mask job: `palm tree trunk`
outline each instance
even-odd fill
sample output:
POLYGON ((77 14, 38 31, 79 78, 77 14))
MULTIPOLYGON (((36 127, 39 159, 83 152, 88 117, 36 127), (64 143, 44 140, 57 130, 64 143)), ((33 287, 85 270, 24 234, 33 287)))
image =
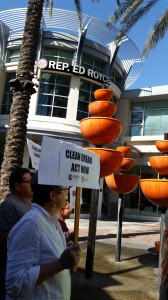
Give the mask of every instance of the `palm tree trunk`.
POLYGON ((14 168, 22 166, 23 160, 24 151, 24 147, 26 142, 27 126, 28 115, 29 111, 29 105, 33 87, 33 83, 25 86, 26 79, 31 83, 33 78, 34 72, 34 65, 35 61, 40 29, 40 24, 42 15, 43 7, 44 0, 29 0, 23 37, 23 42, 21 47, 20 56, 18 67, 16 73, 16 77, 20 82, 20 86, 13 91, 13 100, 10 113, 10 120, 8 129, 6 137, 6 141, 3 160, 1 170, 1 193, 0 195, 2 203, 4 197, 8 192, 8 186, 9 176, 11 172, 14 168))

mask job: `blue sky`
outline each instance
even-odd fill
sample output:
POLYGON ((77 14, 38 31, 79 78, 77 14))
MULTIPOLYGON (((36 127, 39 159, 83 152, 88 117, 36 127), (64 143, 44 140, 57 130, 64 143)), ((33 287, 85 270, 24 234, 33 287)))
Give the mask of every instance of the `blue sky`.
MULTIPOLYGON (((168 31, 163 40, 161 40, 155 49, 149 55, 143 63, 142 71, 139 77, 136 81, 129 89, 133 89, 145 87, 149 87, 168 84, 168 42, 168 31)), ((158 5, 153 9, 147 17, 142 19, 128 35, 132 40, 135 44, 139 50, 141 52, 147 35, 155 20, 157 20, 163 10, 167 8, 167 0, 160 0, 158 5)), ((109 17, 112 13, 116 7, 116 0, 100 0, 98 3, 96 0, 93 4, 91 0, 81 0, 82 8, 82 12, 91 16, 93 16, 102 20, 107 21, 109 17)), ((0 10, 5 10, 15 8, 23 7, 27 7, 28 0, 8 0, 4 1, 0 0, 0 10)), ((75 10, 75 8, 73 0, 54 0, 54 7, 59 8, 70 10, 75 10)))

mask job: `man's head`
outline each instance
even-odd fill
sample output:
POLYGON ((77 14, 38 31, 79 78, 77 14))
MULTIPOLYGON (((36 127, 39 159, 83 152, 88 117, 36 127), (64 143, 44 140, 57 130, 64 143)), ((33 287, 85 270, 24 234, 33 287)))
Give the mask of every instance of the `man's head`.
POLYGON ((69 219, 71 215, 72 209, 70 207, 70 203, 66 198, 64 206, 60 211, 59 214, 60 212, 60 219, 64 221, 67 219, 69 219))
POLYGON ((40 206, 53 205, 58 211, 63 207, 69 188, 67 187, 62 186, 46 185, 42 184, 38 184, 38 171, 32 178, 31 183, 33 194, 33 202, 39 204, 40 206))
POLYGON ((20 199, 24 201, 29 200, 32 198, 32 192, 30 183, 31 179, 31 175, 29 170, 26 168, 15 168, 11 173, 9 179, 9 187, 12 193, 19 197, 20 199))

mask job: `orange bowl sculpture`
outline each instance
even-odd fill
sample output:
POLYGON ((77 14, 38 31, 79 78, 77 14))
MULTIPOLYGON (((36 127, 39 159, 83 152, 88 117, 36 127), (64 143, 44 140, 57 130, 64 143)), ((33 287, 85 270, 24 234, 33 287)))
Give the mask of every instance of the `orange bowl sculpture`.
POLYGON ((115 112, 117 107, 115 103, 108 101, 94 101, 89 104, 89 112, 92 116, 96 116, 111 117, 115 112))
POLYGON ((158 173, 162 175, 168 175, 168 156, 157 156, 153 157, 150 157, 149 160, 151 167, 158 173))
POLYGON ((99 101, 99 100, 110 101, 113 95, 113 91, 109 89, 105 89, 101 88, 103 89, 97 89, 94 93, 94 95, 95 99, 99 101))
POLYGON ((139 176, 126 174, 112 174, 106 177, 105 178, 105 179, 107 186, 115 192, 121 194, 126 194, 132 192, 138 185, 140 178, 139 176))
POLYGON ((164 179, 141 179, 140 182, 140 186, 142 190, 143 193, 148 200, 154 204, 163 207, 168 207, 168 180, 164 179))
POLYGON ((160 152, 164 153, 168 153, 168 140, 164 140, 160 141, 156 141, 155 143, 156 147, 160 152))
POLYGON ((118 169, 121 164, 124 157, 123 153, 112 149, 102 148, 93 148, 87 147, 86 149, 91 151, 99 155, 100 155, 100 178, 102 178, 110 174, 111 174, 118 169))
POLYGON ((133 158, 125 158, 124 156, 124 158, 121 165, 120 166, 118 170, 121 171, 127 171, 131 169, 132 169, 133 165, 134 167, 135 161, 133 158))
POLYGON ((115 149, 118 151, 120 151, 124 153, 124 156, 130 155, 129 154, 131 151, 131 147, 125 146, 119 146, 115 149))
POLYGON ((120 120, 114 118, 100 117, 91 117, 89 118, 85 118, 80 121, 80 129, 81 133, 88 142, 94 145, 106 145, 112 143, 119 135, 122 129, 122 124, 120 120))

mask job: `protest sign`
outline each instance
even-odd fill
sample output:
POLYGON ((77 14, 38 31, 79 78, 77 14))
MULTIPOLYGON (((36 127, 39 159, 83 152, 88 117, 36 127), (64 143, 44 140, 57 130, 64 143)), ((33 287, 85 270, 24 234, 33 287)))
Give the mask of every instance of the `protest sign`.
MULTIPOLYGON (((71 187, 70 190, 70 208, 73 209, 75 208, 76 196, 76 187, 71 187)), ((81 189, 80 198, 80 205, 83 204, 82 194, 82 190, 81 189)))
POLYGON ((40 159, 41 153, 41 146, 28 139, 27 138, 27 143, 30 157, 31 159, 32 167, 36 170, 38 170, 38 167, 40 159))
POLYGON ((41 150, 41 158, 39 164, 38 180, 39 184, 58 185, 70 186, 88 188, 99 189, 100 159, 98 155, 90 151, 71 143, 51 138, 44 136, 43 138, 41 150))

